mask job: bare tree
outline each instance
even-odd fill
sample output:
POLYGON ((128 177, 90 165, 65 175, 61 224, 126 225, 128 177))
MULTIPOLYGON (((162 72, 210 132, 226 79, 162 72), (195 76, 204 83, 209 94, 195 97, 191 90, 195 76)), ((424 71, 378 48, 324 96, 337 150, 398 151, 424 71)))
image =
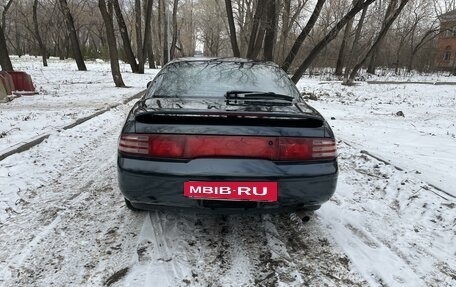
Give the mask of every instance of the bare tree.
POLYGON ((130 38, 128 32, 127 26, 124 19, 118 0, 112 0, 112 4, 115 12, 118 25, 121 37, 122 37, 123 48, 126 55, 127 62, 128 62, 130 66, 133 73, 139 73, 139 68, 134 55, 131 44, 130 38))
POLYGON ((39 30, 39 25, 38 21, 37 12, 38 0, 34 0, 33 5, 33 15, 34 31, 34 35, 38 43, 40 51, 41 51, 43 66, 48 66, 47 61, 47 54, 46 47, 43 42, 41 36, 41 34, 39 30))
MULTIPOLYGON (((344 66, 345 58, 345 51, 348 40, 352 31, 353 19, 352 19, 350 20, 349 20, 345 27, 344 33, 340 47, 336 64, 335 72, 334 74, 338 76, 342 75, 342 70, 344 66)), ((353 0, 354 4, 357 1, 361 1, 359 0, 353 0)))
POLYGON ((249 58, 254 58, 254 56, 255 52, 254 52, 257 41, 262 41, 261 32, 259 32, 260 28, 259 29, 261 17, 262 18, 263 18, 264 10, 264 5, 262 5, 259 1, 256 6, 250 37, 248 44, 248 47, 246 57, 249 58))
POLYGON ((234 57, 240 57, 240 53, 239 48, 237 41, 236 29, 235 26, 233 14, 232 5, 231 0, 225 0, 226 11, 228 20, 230 34, 230 38, 233 54, 234 57))
POLYGON ((80 46, 78 37, 74 23, 74 20, 69 8, 66 0, 59 0, 61 7, 65 17, 65 19, 70 37, 72 47, 73 55, 75 58, 78 68, 78 70, 82 71, 86 71, 87 69, 85 65, 80 46))
POLYGON ((177 42, 178 34, 177 16, 178 4, 179 1, 178 0, 174 0, 173 2, 172 21, 172 27, 173 31, 172 36, 172 41, 170 49, 170 55, 171 59, 174 59, 175 57, 176 46, 177 42))
POLYGON ((297 19, 300 15, 307 2, 306 0, 302 1, 302 0, 297 1, 295 6, 292 10, 291 4, 295 1, 289 0, 279 1, 282 5, 281 25, 279 38, 277 43, 276 56, 276 63, 283 63, 286 56, 286 52, 289 45, 290 33, 294 25, 297 21, 297 19))
POLYGON ((135 0, 135 24, 136 40, 137 54, 139 65, 138 64, 139 73, 144 73, 144 66, 143 64, 141 68, 141 63, 145 62, 144 58, 145 56, 143 53, 142 29, 142 17, 141 0, 135 0))
POLYGON ((337 23, 326 35, 311 51, 299 67, 292 77, 293 82, 297 83, 304 73, 307 68, 309 67, 316 57, 327 44, 336 38, 340 30, 344 27, 346 23, 350 20, 360 11, 374 2, 376 0, 367 0, 365 1, 360 1, 355 4, 351 10, 347 12, 343 18, 337 22, 337 23))
POLYGON ((105 23, 106 33, 109 51, 112 76, 116 87, 125 87, 121 74, 120 70, 118 54, 116 40, 113 23, 113 14, 112 3, 108 1, 108 6, 107 8, 105 0, 99 0, 98 5, 99 3, 99 7, 104 23, 105 23))
POLYGON ((9 56, 6 39, 3 28, 6 24, 6 16, 7 12, 11 6, 13 0, 9 0, 5 6, 2 13, 2 25, 0 25, 0 65, 3 71, 13 71, 13 67, 10 59, 9 56))
MULTIPOLYGON (((365 55, 378 35, 377 26, 381 27, 384 22, 388 4, 396 2, 399 6, 400 0, 377 0, 367 9, 366 0, 282 0, 156 0, 138 0, 132 1, 104 0, 108 11, 112 4, 114 33, 119 55, 129 63, 133 71, 144 71, 144 66, 148 59, 149 67, 154 68, 155 59, 164 65, 168 57, 191 56, 196 49, 201 49, 205 56, 240 56, 272 60, 282 65, 288 72, 293 68, 297 68, 294 80, 309 67, 336 67, 338 74, 345 68, 344 78, 348 79, 353 68, 365 55), (347 17, 358 1, 363 3, 362 13, 347 17)), ((55 1, 34 0, 26 1, 4 0, 0 7, 1 22, 8 51, 20 55, 26 53, 43 56, 37 36, 41 38, 47 56, 73 57, 73 38, 62 25, 68 25, 65 17, 50 17, 62 10, 61 0, 55 1)), ((375 64, 395 68, 400 73, 400 68, 431 69, 439 64, 435 60, 435 39, 439 33, 437 16, 439 10, 443 13, 452 7, 451 0, 409 0, 414 5, 407 5, 384 37, 382 47, 375 64)), ((106 27, 97 6, 99 1, 81 0, 68 2, 81 53, 84 58, 110 58, 106 27)))
POLYGON ((325 0, 318 0, 316 4, 312 14, 309 19, 306 25, 301 32, 295 41, 292 47, 282 65, 282 69, 287 72, 289 68, 294 60, 299 50, 312 29, 317 21, 324 3, 327 1, 325 0))
POLYGON ((352 84, 356 75, 362 66, 365 62, 372 54, 376 49, 383 39, 391 26, 396 19, 398 17, 402 10, 409 1, 410 0, 401 0, 401 2, 398 8, 394 10, 383 26, 381 30, 373 44, 363 58, 356 64, 351 72, 348 80, 345 84, 352 84))
POLYGON ((2 68, 3 71, 13 71, 13 67, 9 57, 8 49, 7 48, 6 41, 3 30, 2 26, 0 26, 0 64, 2 68))
POLYGON ((194 13, 194 4, 193 0, 185 0, 180 6, 180 13, 178 14, 179 20, 179 32, 178 41, 180 49, 180 53, 184 56, 192 56, 194 55, 196 40, 195 24, 194 13))
MULTIPOLYGON (((147 49, 152 45, 152 39, 151 24, 152 14, 153 0, 146 0, 145 19, 144 40, 143 44, 142 45, 142 53, 143 57, 139 64, 140 68, 141 71, 144 72, 145 56, 151 50, 147 49)), ((153 52, 151 56, 152 57, 148 57, 150 61, 154 62, 153 52)))
POLYGON ((160 2, 160 14, 162 18, 163 27, 162 28, 162 42, 163 46, 162 53, 162 65, 164 65, 169 61, 168 52, 168 29, 167 8, 167 4, 166 0, 159 0, 160 2))
POLYGON ((415 57, 419 50, 426 44, 431 41, 435 38, 440 34, 438 28, 434 28, 427 31, 426 31, 420 40, 419 40, 417 44, 412 47, 412 49, 408 62, 407 69, 409 73, 412 70, 415 57))
POLYGON ((11 6, 13 2, 13 0, 9 0, 3 9, 2 16, 2 25, 1 25, 2 27, 6 27, 6 15, 11 6))
POLYGON ((264 48, 264 60, 273 61, 273 53, 275 44, 276 36, 276 28, 277 30, 276 23, 276 0, 267 0, 267 10, 265 27, 264 48))
POLYGON ((353 40, 352 46, 348 56, 346 60, 346 67, 344 73, 344 83, 348 81, 349 73, 352 67, 354 60, 356 52, 357 53, 362 30, 367 12, 368 6, 366 6, 362 11, 361 15, 356 28, 355 36, 353 40))
MULTIPOLYGON (((371 74, 375 74, 376 66, 376 62, 382 41, 382 39, 381 39, 373 50, 370 56, 367 72, 371 74)), ((398 2, 398 0, 390 0, 384 19, 382 23, 381 30, 385 27, 388 21, 393 14, 397 6, 398 2)))

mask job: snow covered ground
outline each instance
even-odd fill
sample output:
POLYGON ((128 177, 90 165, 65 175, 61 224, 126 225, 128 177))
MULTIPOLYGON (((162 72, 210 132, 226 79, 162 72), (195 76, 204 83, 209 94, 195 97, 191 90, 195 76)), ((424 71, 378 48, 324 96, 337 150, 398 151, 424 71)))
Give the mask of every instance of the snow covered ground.
POLYGON ((308 102, 316 108, 329 120, 337 136, 345 141, 354 145, 361 149, 377 154, 410 172, 414 172, 418 177, 455 196, 456 191, 456 158, 456 86, 450 85, 437 86, 433 85, 409 84, 387 84, 383 85, 362 83, 352 87, 343 86, 339 83, 331 82, 319 82, 315 80, 302 80, 299 84, 300 90, 316 94, 319 100, 308 102))
MULTIPOLYGON (((132 103, 122 105, 71 129, 55 131, 44 142, 29 150, 0 161, 0 286, 456 286, 456 204, 454 198, 432 187, 430 183, 449 193, 454 193, 455 139, 454 115, 456 87, 417 85, 360 85, 353 87, 344 87, 336 83, 321 83, 314 79, 303 79, 299 85, 300 89, 318 94, 319 101, 308 101, 323 112, 333 127, 339 140, 340 178, 335 196, 305 225, 295 215, 231 216, 213 216, 167 212, 150 212, 134 213, 127 210, 117 186, 115 163, 118 132, 132 103), (362 149, 392 161, 404 170, 399 170, 369 156, 362 149), (397 116, 399 109, 405 117, 397 116)), ((79 92, 75 94, 71 86, 38 96, 34 105, 21 98, 0 107, 1 115, 14 115, 13 105, 18 112, 25 113, 34 106, 46 101, 53 111, 58 104, 81 115, 85 111, 128 98, 142 88, 152 75, 141 76, 124 73, 126 84, 138 86, 129 90, 111 88, 110 78, 107 64, 92 63, 93 76, 80 76, 86 83, 76 88, 79 92), (82 107, 73 109, 71 103, 81 103, 82 107)), ((20 64, 29 68, 37 85, 48 91, 62 79, 77 82, 73 77, 79 76, 72 63, 60 64, 56 61, 47 69, 40 69, 38 60, 28 60, 20 64)), ((36 108, 38 129, 46 129, 46 122, 62 121, 61 114, 45 113, 36 108)), ((11 137, 8 145, 28 137, 24 136, 11 137)), ((27 121, 18 121, 17 126, 26 129, 27 121)))
POLYGON ((71 59, 63 61, 54 58, 50 59, 48 67, 43 67, 40 58, 24 56, 20 58, 13 58, 14 69, 25 71, 31 75, 39 95, 21 97, 2 105, 0 109, 0 152, 18 143, 74 122, 77 119, 91 114, 112 104, 120 102, 145 88, 146 83, 154 77, 158 70, 146 70, 145 76, 131 73, 128 65, 122 64, 121 69, 124 81, 129 88, 121 89, 116 89, 113 83, 109 64, 101 61, 86 61, 88 72, 78 71, 75 62, 71 59))

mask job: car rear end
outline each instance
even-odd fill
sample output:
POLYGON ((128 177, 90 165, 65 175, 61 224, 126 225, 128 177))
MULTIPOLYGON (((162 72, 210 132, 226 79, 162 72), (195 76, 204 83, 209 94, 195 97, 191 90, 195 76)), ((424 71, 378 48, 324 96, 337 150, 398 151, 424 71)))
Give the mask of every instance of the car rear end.
POLYGON ((209 101, 216 109, 206 107, 208 99, 173 99, 146 97, 134 106, 128 117, 120 136, 118 150, 118 172, 119 186, 130 207, 138 209, 169 208, 180 208, 204 211, 228 213, 235 212, 281 212, 316 209, 333 195, 336 187, 338 173, 336 145, 333 133, 324 119, 313 109, 301 102, 277 106, 266 104, 267 109, 257 108, 263 104, 257 102, 253 104, 246 99, 236 103, 235 108, 225 99, 221 101, 213 99, 209 101), (206 108, 198 108, 198 102, 203 104, 206 108))

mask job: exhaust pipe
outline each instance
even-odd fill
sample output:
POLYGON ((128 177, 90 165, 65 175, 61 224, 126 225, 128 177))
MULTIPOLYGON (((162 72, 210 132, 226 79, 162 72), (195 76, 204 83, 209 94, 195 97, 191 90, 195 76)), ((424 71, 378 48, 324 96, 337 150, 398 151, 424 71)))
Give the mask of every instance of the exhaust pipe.
POLYGON ((295 212, 297 216, 301 219, 303 223, 307 223, 311 218, 313 215, 314 211, 304 210, 298 210, 295 212))

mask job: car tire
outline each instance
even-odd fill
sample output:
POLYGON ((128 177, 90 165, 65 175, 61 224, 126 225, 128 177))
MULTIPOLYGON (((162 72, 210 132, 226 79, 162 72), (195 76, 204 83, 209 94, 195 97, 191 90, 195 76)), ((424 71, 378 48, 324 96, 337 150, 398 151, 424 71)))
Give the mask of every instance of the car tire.
POLYGON ((141 211, 141 210, 133 206, 132 204, 128 199, 124 198, 125 199, 125 203, 128 209, 136 212, 141 211))

